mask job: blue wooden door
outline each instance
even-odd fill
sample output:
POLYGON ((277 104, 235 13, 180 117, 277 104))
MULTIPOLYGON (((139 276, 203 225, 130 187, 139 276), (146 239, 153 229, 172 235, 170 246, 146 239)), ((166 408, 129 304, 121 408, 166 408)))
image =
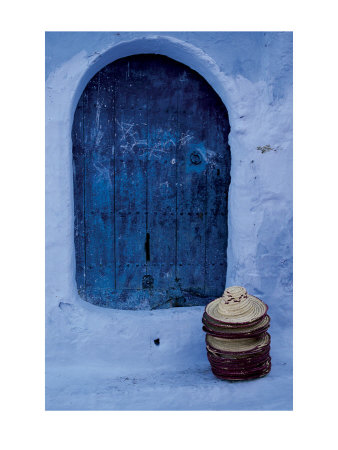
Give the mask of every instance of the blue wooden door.
POLYGON ((226 108, 216 93, 200 75, 183 64, 161 55, 134 55, 114 62, 97 73, 88 84, 82 95, 75 113, 73 127, 74 200, 75 222, 76 278, 79 294, 87 301, 102 306, 127 309, 166 308, 176 306, 203 305, 222 294, 225 286, 226 270, 228 190, 230 181, 230 153, 228 138, 230 128, 226 108))

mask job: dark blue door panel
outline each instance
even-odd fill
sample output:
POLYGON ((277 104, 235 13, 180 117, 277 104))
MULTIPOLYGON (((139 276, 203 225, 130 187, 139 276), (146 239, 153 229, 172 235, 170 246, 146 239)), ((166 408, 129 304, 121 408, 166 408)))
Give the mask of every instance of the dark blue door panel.
POLYGON ((205 273, 205 261, 206 243, 205 239, 206 229, 207 181, 207 149, 204 142, 205 127, 209 127, 206 118, 206 110, 201 110, 201 105, 205 94, 199 79, 195 77, 193 72, 184 71, 180 78, 178 128, 179 126, 179 139, 177 163, 178 167, 178 189, 177 193, 178 211, 177 221, 178 223, 177 252, 178 260, 177 273, 183 290, 198 295, 204 295, 205 273))
POLYGON ((114 171, 111 165, 111 155, 113 140, 112 117, 113 101, 108 80, 104 72, 99 74, 90 83, 90 88, 85 90, 84 101, 84 125, 85 166, 84 195, 85 225, 85 278, 86 286, 92 290, 93 294, 100 295, 102 289, 113 289, 115 281, 114 264, 114 217, 113 210, 114 198, 113 181, 114 171))
POLYGON ((149 234, 149 260, 147 264, 148 274, 154 278, 154 289, 160 289, 164 290, 175 285, 176 249, 176 157, 177 131, 177 81, 171 69, 164 65, 158 65, 155 58, 148 66, 148 74, 146 78, 146 84, 152 87, 148 92, 148 145, 147 174, 148 178, 147 187, 147 230, 149 234))
POLYGON ((138 55, 121 59, 105 67, 88 84, 80 100, 74 117, 73 142, 76 276, 79 293, 87 301, 106 307, 130 309, 163 308, 174 306, 205 305, 212 298, 223 293, 226 275, 227 223, 227 208, 230 177, 230 150, 228 144, 229 125, 227 112, 219 97, 203 78, 186 66, 161 55, 138 55))
POLYGON ((146 234, 146 187, 147 177, 146 166, 147 144, 147 103, 146 92, 140 83, 131 79, 127 80, 117 81, 115 92, 116 99, 115 124, 115 191, 116 235, 116 286, 117 290, 126 289, 142 289, 142 279, 146 272, 144 246, 146 234), (128 104, 128 93, 130 91, 130 103, 128 104), (139 91, 139 96, 135 95, 139 91))

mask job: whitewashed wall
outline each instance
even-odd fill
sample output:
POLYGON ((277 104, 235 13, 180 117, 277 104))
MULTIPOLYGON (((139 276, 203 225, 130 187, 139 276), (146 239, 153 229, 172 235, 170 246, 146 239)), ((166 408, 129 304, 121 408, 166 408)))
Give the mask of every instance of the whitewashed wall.
POLYGON ((227 286, 241 284, 269 304, 272 322, 282 327, 292 324, 292 33, 229 33, 223 32, 135 33, 46 33, 46 350, 47 362, 64 364, 69 363, 104 364, 117 373, 169 367, 188 367, 205 362, 201 324, 202 307, 154 311, 121 311, 104 309, 87 304, 77 296, 75 281, 75 253, 73 239, 73 201, 71 128, 77 101, 90 78, 105 65, 121 57, 139 53, 159 53, 180 61, 200 73, 219 94, 228 110, 231 129, 229 137, 232 159, 229 199, 229 229, 227 286), (155 347, 153 340, 159 337, 161 344, 155 347), (264 151, 267 146, 273 150, 264 151))

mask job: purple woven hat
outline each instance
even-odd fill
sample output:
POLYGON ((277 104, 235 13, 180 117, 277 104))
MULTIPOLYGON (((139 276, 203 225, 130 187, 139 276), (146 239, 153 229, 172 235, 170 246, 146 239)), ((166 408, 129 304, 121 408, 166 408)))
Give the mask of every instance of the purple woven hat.
POLYGON ((263 366, 251 371, 240 370, 236 372, 232 372, 225 370, 219 370, 212 367, 212 371, 216 377, 225 380, 233 381, 248 380, 262 377, 266 375, 270 372, 271 368, 271 360, 269 359, 263 366))
POLYGON ((210 364, 216 366, 225 368, 238 367, 243 367, 241 368, 249 367, 253 367, 256 365, 265 361, 269 358, 269 347, 267 351, 247 357, 238 359, 239 358, 226 359, 216 355, 213 353, 208 351, 207 354, 210 364))
POLYGON ((271 361, 270 355, 263 360, 264 361, 259 361, 253 364, 242 366, 222 366, 215 364, 211 364, 212 368, 213 368, 217 371, 221 371, 225 372, 229 374, 246 373, 251 373, 259 371, 261 369, 265 368, 271 361))

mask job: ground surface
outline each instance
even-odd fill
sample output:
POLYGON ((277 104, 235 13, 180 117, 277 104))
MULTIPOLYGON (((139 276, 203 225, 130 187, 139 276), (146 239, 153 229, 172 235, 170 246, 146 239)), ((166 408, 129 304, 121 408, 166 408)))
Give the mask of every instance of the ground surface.
POLYGON ((141 374, 125 375, 121 376, 111 375, 112 371, 108 366, 69 365, 65 366, 56 363, 48 365, 46 376, 46 410, 53 410, 292 410, 292 337, 290 328, 277 327, 271 329, 272 343, 272 369, 269 375, 264 378, 243 382, 230 382, 219 380, 212 375, 206 356, 198 367, 179 371, 172 370, 148 372, 141 374))

